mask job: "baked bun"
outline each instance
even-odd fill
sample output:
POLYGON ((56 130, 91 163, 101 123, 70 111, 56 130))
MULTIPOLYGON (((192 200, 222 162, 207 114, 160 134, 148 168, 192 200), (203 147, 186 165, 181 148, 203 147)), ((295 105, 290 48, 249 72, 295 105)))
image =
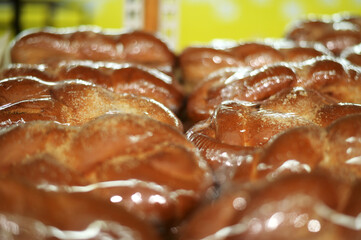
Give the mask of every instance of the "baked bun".
POLYGON ((281 39, 267 39, 263 41, 246 42, 240 43, 235 42, 229 47, 230 43, 222 45, 217 42, 217 44, 209 46, 194 46, 185 48, 179 56, 179 62, 183 80, 187 91, 190 92, 211 73, 217 70, 228 67, 249 67, 253 69, 262 67, 262 66, 282 61, 293 62, 298 62, 324 55, 331 55, 333 54, 322 45, 317 43, 313 44, 304 42, 296 43, 281 39))
POLYGON ((54 82, 46 82, 35 77, 14 77, 0 80, 0 121, 2 127, 22 122, 26 122, 34 120, 49 120, 72 125, 80 125, 94 118, 104 114, 121 113, 130 113, 138 115, 144 115, 173 126, 181 131, 183 129, 181 121, 165 106, 154 100, 137 96, 117 94, 106 89, 88 82, 79 80, 74 80, 54 82))
POLYGON ((361 114, 349 115, 339 119, 326 128, 314 127, 304 127, 294 128, 282 133, 268 143, 255 155, 253 160, 238 166, 232 179, 237 182, 243 182, 256 181, 264 179, 270 180, 282 175, 300 172, 309 173, 320 169, 337 178, 350 182, 361 178, 361 169, 357 161, 361 157, 360 146, 360 142, 355 139, 360 139, 361 114))
POLYGON ((0 233, 1 239, 37 239, 41 240, 50 239, 107 239, 111 240, 122 239, 138 239, 157 240, 161 239, 157 232, 148 223, 141 220, 120 207, 105 201, 90 196, 77 193, 77 194, 46 192, 38 189, 23 182, 12 178, 0 180, 0 217, 1 215, 0 233))
POLYGON ((358 224, 360 209, 359 204, 354 204, 361 200, 360 196, 361 186, 360 182, 348 184, 321 173, 303 174, 289 175, 253 188, 234 190, 222 195, 219 199, 206 205, 195 213, 179 230, 178 239, 182 240, 211 239, 227 240, 236 239, 259 240, 286 240, 291 238, 297 240, 305 239, 320 240, 333 240, 360 239, 361 235, 360 228, 358 224))
POLYGON ((0 163, 0 173, 4 176, 15 176, 46 190, 77 192, 87 192, 119 204, 139 216, 153 223, 162 224, 170 224, 180 220, 204 197, 208 188, 212 186, 213 182, 210 170, 193 145, 182 133, 173 127, 147 117, 127 114, 104 115, 81 126, 71 126, 61 125, 51 121, 35 121, 19 125, 2 130, 0 137, 0 153, 2 157, 0 163))
POLYGON ((237 165, 242 158, 246 159, 249 154, 254 154, 255 151, 277 135, 289 129, 302 126, 311 127, 326 127, 339 118, 352 114, 361 114, 361 105, 355 104, 351 104, 339 103, 315 90, 299 88, 286 89, 266 100, 259 103, 255 103, 235 101, 229 101, 223 102, 209 119, 200 122, 196 124, 187 131, 187 136, 199 149, 204 158, 208 161, 211 166, 216 169, 223 165, 237 165))
POLYGON ((262 68, 246 72, 244 68, 230 68, 223 69, 211 75, 208 80, 202 83, 190 96, 187 105, 187 109, 188 117, 194 122, 206 119, 211 115, 216 107, 225 100, 236 100, 256 102, 264 100, 286 88, 295 87, 303 87, 309 89, 314 89, 331 97, 338 101, 343 102, 361 103, 361 74, 360 69, 341 59, 332 58, 324 57, 315 58, 298 63, 280 63, 266 66, 262 68))
POLYGON ((307 41, 318 42, 322 44, 335 54, 338 55, 345 49, 351 46, 361 43, 361 16, 353 16, 345 14, 335 14, 331 16, 313 17, 306 19, 300 20, 292 24, 286 34, 286 38, 297 42, 302 41, 307 41))
POLYGON ((168 73, 173 73, 176 59, 174 54, 165 43, 153 35, 142 31, 124 32, 118 32, 92 27, 80 27, 76 28, 48 28, 41 30, 29 30, 22 33, 15 39, 10 50, 11 63, 42 64, 56 64, 62 61, 79 60, 107 61, 120 63, 127 62, 141 64, 156 68, 168 73))
POLYGON ((46 81, 54 82, 71 79, 79 79, 91 82, 106 88, 117 93, 126 93, 151 98, 163 104, 174 112, 178 112, 183 104, 183 95, 181 87, 174 78, 154 68, 150 68, 139 65, 126 63, 122 64, 107 62, 77 61, 62 62, 57 65, 35 64, 12 64, 6 67, 0 75, 1 78, 6 78, 24 76, 30 76, 37 77, 46 81))

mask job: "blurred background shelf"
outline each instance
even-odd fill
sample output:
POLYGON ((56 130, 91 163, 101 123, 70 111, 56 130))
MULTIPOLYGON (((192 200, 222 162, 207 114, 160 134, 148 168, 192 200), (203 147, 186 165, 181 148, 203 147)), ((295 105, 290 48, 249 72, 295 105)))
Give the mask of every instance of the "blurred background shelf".
POLYGON ((105 28, 142 29, 157 33, 165 39, 175 51, 181 51, 184 47, 197 43, 206 43, 215 38, 241 40, 250 40, 260 38, 278 38, 283 37, 285 30, 290 22, 307 16, 311 14, 331 14, 339 12, 348 12, 352 14, 361 14, 361 0, 245 0, 123 0, 27 0, 0 0, 0 35, 10 31, 14 34, 28 28, 48 26, 61 27, 84 25, 97 25, 105 28))

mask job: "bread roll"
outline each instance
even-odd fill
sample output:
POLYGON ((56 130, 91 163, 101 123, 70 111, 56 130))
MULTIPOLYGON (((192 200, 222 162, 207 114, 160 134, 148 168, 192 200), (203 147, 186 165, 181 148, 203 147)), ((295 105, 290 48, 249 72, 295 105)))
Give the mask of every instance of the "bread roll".
POLYGON ((8 178, 0 180, 0 233, 1 239, 90 239, 151 239, 156 240, 161 239, 158 233, 147 223, 139 219, 122 208, 99 199, 81 194, 77 194, 46 192, 38 189, 14 178, 8 178))
POLYGON ((263 67, 261 66, 283 61, 298 62, 324 55, 333 55, 325 47, 320 44, 313 44, 304 42, 296 43, 280 39, 267 39, 263 41, 260 41, 237 43, 236 42, 231 45, 219 46, 220 44, 208 46, 191 46, 183 50, 179 56, 179 60, 182 77, 187 91, 190 92, 202 81, 210 74, 215 71, 223 68, 232 67, 249 67, 253 69, 263 67))
POLYGON ((4 129, 0 137, 0 153, 2 157, 0 163, 0 172, 2 176, 15 176, 46 190, 77 192, 88 192, 121 205, 132 212, 152 223, 163 225, 171 224, 180 220, 204 197, 206 192, 213 184, 212 176, 210 170, 193 145, 183 134, 173 127, 147 117, 128 114, 104 115, 81 126, 68 126, 49 121, 35 121, 4 129))
POLYGON ((176 58, 174 54, 163 41, 151 34, 142 31, 124 32, 117 32, 109 30, 91 27, 79 27, 77 28, 48 28, 41 30, 29 30, 22 33, 18 36, 12 44, 10 55, 12 63, 45 64, 55 65, 61 61, 78 60, 108 61, 121 63, 128 62, 142 64, 159 69, 168 73, 173 73, 176 58))
POLYGON ((352 182, 361 178, 361 169, 358 161, 361 155, 360 148, 360 138, 361 114, 352 114, 339 119, 326 128, 310 126, 291 129, 280 134, 269 142, 261 149, 253 155, 253 159, 248 162, 244 161, 237 166, 232 179, 237 182, 246 182, 264 180, 264 179, 271 180, 281 175, 300 172, 309 173, 320 169, 335 177, 343 180, 352 182))
POLYGON ((181 87, 177 81, 172 77, 156 69, 138 65, 125 63, 121 64, 106 62, 78 61, 72 61, 70 62, 62 62, 55 66, 51 66, 44 64, 12 64, 6 67, 0 74, 0 78, 6 78, 24 76, 34 76, 46 81, 54 82, 72 79, 78 79, 88 81, 106 88, 117 93, 126 93, 151 98, 163 104, 171 110, 178 113, 183 104, 183 95, 181 87))
POLYGON ((251 189, 244 189, 232 190, 215 201, 206 205, 195 213, 190 219, 183 224, 179 231, 178 239, 199 239, 206 240, 210 239, 225 240, 237 239, 258 240, 276 240, 291 239, 334 240, 357 239, 361 238, 360 226, 358 225, 360 209, 355 207, 355 201, 359 201, 360 183, 347 184, 337 180, 327 174, 314 174, 299 174, 286 176, 251 189))
POLYGON ((331 97, 338 101, 342 102, 361 103, 361 86, 360 82, 361 78, 361 74, 360 69, 341 59, 337 59, 328 57, 319 57, 299 63, 281 63, 272 65, 268 65, 260 69, 245 72, 243 68, 224 69, 210 76, 209 80, 200 85, 190 96, 187 105, 187 111, 189 118, 195 122, 209 117, 217 106, 222 102, 228 100, 236 100, 256 102, 264 100, 286 88, 295 87, 303 87, 309 89, 314 89, 331 97))
POLYGON ((187 131, 187 136, 200 150, 204 158, 216 169, 222 165, 236 165, 245 160, 249 154, 255 154, 256 149, 262 146, 277 135, 289 129, 302 126, 313 127, 319 126, 326 127, 339 118, 352 114, 361 114, 361 106, 356 104, 348 104, 338 103, 314 90, 308 90, 301 88, 295 88, 293 89, 286 89, 266 100, 257 104, 255 103, 232 101, 225 102, 218 107, 213 115, 205 121, 199 122, 187 131))
POLYGON ((297 42, 300 41, 307 41, 318 42, 322 44, 335 54, 338 55, 345 49, 351 46, 361 43, 361 18, 360 16, 344 14, 333 14, 335 15, 327 16, 311 17, 308 19, 304 19, 294 22, 289 28, 286 34, 286 38, 297 42))
POLYGON ((182 131, 183 127, 181 121, 167 108, 163 105, 151 99, 129 95, 117 94, 108 90, 85 81, 78 80, 74 80, 54 82, 46 82, 34 77, 14 77, 0 80, 0 121, 2 127, 14 124, 36 120, 50 120, 65 124, 75 125, 79 125, 104 114, 121 113, 130 113, 138 115, 143 115, 171 125, 182 131))

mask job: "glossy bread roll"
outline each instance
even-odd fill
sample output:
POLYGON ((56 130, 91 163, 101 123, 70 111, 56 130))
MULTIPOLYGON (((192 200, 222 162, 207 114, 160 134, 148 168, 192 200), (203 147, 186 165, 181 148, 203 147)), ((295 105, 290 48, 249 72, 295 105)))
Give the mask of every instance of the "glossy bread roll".
POLYGON ((178 112, 183 104, 183 95, 181 87, 174 78, 156 69, 133 64, 119 64, 108 62, 75 61, 69 62, 62 62, 55 66, 51 66, 44 64, 12 64, 6 67, 0 74, 0 78, 6 78, 24 76, 34 76, 46 81, 56 82, 57 81, 72 79, 78 79, 88 81, 106 88, 117 93, 126 93, 151 98, 163 104, 174 112, 178 112))
POLYGON ((282 63, 271 65, 252 71, 246 71, 242 68, 226 69, 222 70, 210 76, 208 80, 200 85, 191 95, 187 104, 187 112, 190 119, 194 121, 198 121, 208 118, 219 104, 226 100, 236 100, 256 102, 266 99, 280 91, 286 88, 293 87, 303 87, 309 89, 314 89, 331 97, 338 101, 343 102, 361 103, 361 73, 360 68, 356 67, 341 59, 337 59, 328 57, 319 57, 299 63, 282 63))
POLYGON ((280 178, 276 180, 251 189, 234 190, 223 195, 217 200, 205 206, 196 212, 180 229, 177 240, 195 240, 199 239, 206 240, 214 239, 221 240, 241 239, 254 240, 285 240, 291 238, 297 240, 305 239, 320 240, 336 240, 361 239, 360 225, 356 224, 360 221, 360 208, 354 204, 360 201, 360 183, 347 184, 332 178, 325 174, 298 174, 280 178))
POLYGON ((19 35, 12 44, 10 55, 12 63, 43 64, 56 64, 62 61, 77 60, 84 60, 138 63, 157 68, 168 73, 173 73, 173 69, 175 65, 175 56, 165 43, 153 35, 142 31, 126 32, 116 32, 103 29, 88 27, 80 27, 78 28, 48 28, 41 30, 26 31, 19 35))
POLYGON ((351 182, 361 179, 361 169, 359 164, 359 160, 361 155, 360 149, 361 135, 361 114, 351 114, 336 120, 326 128, 322 128, 317 126, 306 126, 290 129, 276 136, 261 148, 248 153, 248 156, 242 155, 228 159, 228 166, 233 164, 233 167, 224 171, 220 168, 219 176, 227 175, 229 181, 225 184, 257 182, 264 180, 273 180, 279 176, 297 173, 308 173, 321 170, 341 180, 351 182))
POLYGON ((119 207, 102 200, 80 194, 45 192, 16 179, 10 178, 0 180, 0 233, 1 239, 37 239, 41 240, 50 239, 89 239, 107 239, 111 240, 122 239, 148 239, 156 240, 161 239, 155 230, 147 223, 137 218, 133 215, 119 207))
POLYGON ((314 127, 310 126, 306 127, 293 128, 279 135, 266 144, 255 156, 253 160, 238 166, 233 177, 233 181, 240 182, 258 181, 264 179, 271 180, 281 175, 303 172, 304 173, 309 173, 320 169, 337 178, 350 182, 361 179, 361 169, 358 161, 361 155, 360 147, 361 131, 361 114, 351 114, 337 120, 326 128, 314 127))
POLYGON ((205 121, 199 122, 187 131, 187 136, 200 150, 204 158, 210 163, 213 168, 217 168, 222 165, 237 165, 242 158, 246 159, 249 154, 253 154, 257 147, 261 147, 276 135, 289 129, 302 126, 313 127, 317 126, 326 127, 339 118, 352 114, 361 114, 361 105, 338 103, 315 90, 308 90, 301 88, 296 88, 292 89, 286 89, 268 99, 257 104, 248 102, 230 101, 225 102, 218 107, 213 115, 205 121))
POLYGON ((0 80, 0 122, 2 127, 14 124, 36 120, 49 120, 72 125, 79 125, 104 114, 121 113, 130 113, 138 115, 144 115, 157 120, 168 124, 182 130, 182 124, 178 118, 167 108, 163 105, 153 100, 146 98, 129 95, 123 95, 115 93, 85 81, 74 80, 55 82, 46 82, 34 77, 14 77, 0 80))
POLYGON ((305 41, 318 42, 322 44, 335 54, 338 55, 345 49, 351 46, 361 43, 361 17, 344 14, 333 14, 335 15, 328 16, 312 17, 307 19, 300 20, 292 24, 286 34, 286 38, 297 42, 301 41, 305 41))
POLYGON ((226 44, 219 46, 220 44, 208 46, 198 46, 188 47, 182 51, 179 57, 180 68, 182 74, 182 78, 185 83, 186 90, 190 92, 211 73, 217 70, 228 67, 242 67, 259 68, 265 65, 283 61, 298 62, 324 55, 333 55, 325 47, 320 44, 313 44, 304 42, 296 43, 289 41, 278 39, 267 39, 263 41, 247 42, 241 43, 226 44))
POLYGON ((144 116, 128 114, 105 115, 78 127, 61 125, 50 121, 35 121, 4 129, 0 136, 0 155, 3 156, 0 161, 0 172, 2 176, 15 176, 46 190, 78 192, 88 192, 123 206, 139 216, 153 223, 164 225, 171 224, 181 219, 203 198, 207 190, 213 183, 212 177, 208 167, 191 142, 178 130, 168 125, 144 116))

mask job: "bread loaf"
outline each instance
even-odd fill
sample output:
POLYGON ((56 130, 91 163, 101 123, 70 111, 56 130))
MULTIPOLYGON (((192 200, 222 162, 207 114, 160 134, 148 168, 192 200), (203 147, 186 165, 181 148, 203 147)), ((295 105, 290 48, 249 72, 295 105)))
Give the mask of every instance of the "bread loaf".
POLYGON ((50 239, 107 239, 111 240, 122 239, 139 239, 156 240, 161 239, 159 235, 153 227, 148 223, 137 218, 133 215, 118 206, 102 200, 86 195, 80 193, 74 194, 65 193, 45 192, 16 179, 10 178, 0 180, 0 233, 1 239, 37 239, 41 240, 50 239))
POLYGON ((242 68, 224 69, 210 76, 208 80, 199 86, 190 96, 187 105, 187 112, 190 119, 194 121, 198 121, 208 118, 222 101, 229 100, 236 100, 256 102, 264 100, 275 94, 283 89, 291 87, 303 87, 309 89, 314 89, 329 96, 340 102, 361 103, 360 84, 361 77, 360 68, 353 66, 341 59, 337 59, 328 57, 319 57, 299 63, 282 63, 271 65, 252 71, 246 71, 242 68))
POLYGON ((47 190, 78 192, 87 192, 121 205, 140 217, 150 222, 162 225, 172 224, 183 218, 204 196, 208 188, 212 186, 213 182, 210 170, 193 145, 182 133, 173 127, 147 117, 130 114, 105 115, 80 126, 68 126, 49 121, 35 121, 4 129, 0 136, 0 153, 2 157, 0 163, 0 176, 11 176, 24 179, 31 184, 47 190))
POLYGON ((234 67, 249 67, 253 69, 262 67, 262 66, 284 61, 291 62, 298 62, 324 55, 331 55, 333 54, 322 45, 317 43, 313 44, 305 42, 296 43, 280 39, 265 39, 267 40, 250 42, 233 43, 230 47, 228 43, 224 46, 219 46, 220 44, 208 46, 196 46, 188 47, 181 52, 179 56, 179 62, 183 80, 185 85, 186 91, 190 92, 211 73, 223 68, 234 67))
POLYGON ((32 76, 37 77, 45 81, 55 82, 64 80, 77 79, 88 81, 117 93, 123 94, 124 93, 151 98, 163 104, 175 113, 178 113, 183 104, 183 95, 181 87, 177 81, 172 77, 154 68, 149 68, 144 66, 126 63, 120 64, 109 62, 75 61, 69 62, 62 62, 57 65, 35 64, 12 64, 6 67, 0 74, 0 78, 7 78, 23 76, 32 76))
POLYGON ((206 205, 195 213, 190 219, 183 224, 179 231, 178 238, 182 240, 191 239, 200 239, 204 240, 217 239, 227 240, 236 239, 259 240, 285 240, 291 238, 297 240, 306 239, 319 240, 323 239, 334 240, 360 239, 360 227, 357 223, 359 219, 360 205, 355 203, 360 201, 360 182, 348 184, 321 173, 313 174, 298 174, 286 176, 253 188, 238 188, 223 194, 219 199, 206 205))
POLYGON ((233 179, 240 182, 245 181, 264 179, 273 179, 280 175, 292 173, 303 172, 307 173, 321 169, 331 175, 344 181, 354 181, 360 179, 361 175, 361 169, 358 161, 361 155, 359 138, 360 139, 361 133, 360 129, 361 123, 361 114, 351 114, 336 120, 326 128, 310 126, 291 129, 280 134, 269 142, 258 152, 254 156, 252 163, 248 165, 250 163, 239 164, 239 169, 237 169, 233 179), (247 174, 244 170, 249 168, 252 164, 251 170, 247 174))
POLYGON ((79 80, 74 80, 54 82, 46 82, 35 77, 15 77, 13 78, 7 78, 0 81, 0 118, 1 126, 8 126, 14 124, 36 120, 50 120, 65 124, 78 125, 85 123, 92 119, 105 114, 120 113, 129 113, 147 116, 173 126, 181 131, 183 127, 181 121, 167 108, 163 105, 151 99, 129 95, 117 94, 106 89, 88 82, 79 80))
POLYGON ((338 14, 340 13, 329 16, 311 17, 308 19, 302 19, 295 22, 290 26, 286 34, 286 38, 297 42, 300 41, 308 41, 321 43, 336 55, 338 55, 345 49, 354 45, 361 43, 361 17, 356 15, 344 14, 338 14))
POLYGON ((29 30, 24 32, 17 37, 12 44, 10 55, 12 63, 41 64, 56 64, 63 61, 78 60, 108 61, 121 63, 128 62, 141 64, 156 68, 171 74, 173 73, 176 59, 174 54, 163 41, 151 34, 142 31, 124 32, 117 32, 109 30, 91 27, 79 27, 77 28, 46 28, 42 30, 29 30))
POLYGON ((292 128, 304 126, 311 127, 327 127, 334 121, 345 116, 355 114, 361 114, 361 106, 357 104, 350 104, 338 103, 314 90, 306 90, 302 88, 297 88, 293 89, 286 89, 266 100, 257 104, 255 103, 232 101, 225 102, 218 107, 215 112, 210 118, 195 125, 187 131, 187 136, 200 150, 202 154, 213 167, 216 168, 223 164, 232 165, 237 164, 237 158, 241 158, 249 153, 253 153, 257 147, 261 147, 276 135, 292 128))

